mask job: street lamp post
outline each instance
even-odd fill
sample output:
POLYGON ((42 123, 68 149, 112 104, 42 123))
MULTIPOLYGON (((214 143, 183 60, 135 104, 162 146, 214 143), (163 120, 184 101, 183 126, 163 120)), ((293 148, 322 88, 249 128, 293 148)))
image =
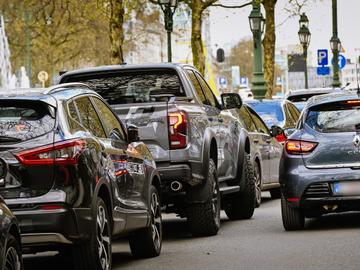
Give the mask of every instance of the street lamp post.
POLYGON ((299 24, 300 28, 298 33, 300 42, 303 48, 303 54, 305 65, 305 72, 304 70, 305 78, 305 89, 308 89, 308 80, 307 61, 307 51, 310 43, 311 35, 311 34, 308 27, 309 23, 308 17, 307 17, 305 13, 303 13, 300 17, 299 24))
POLYGON ((337 20, 337 0, 332 0, 332 19, 333 35, 331 39, 330 38, 330 43, 333 54, 333 59, 332 63, 333 67, 333 87, 340 87, 341 85, 339 75, 339 64, 338 66, 339 53, 341 49, 341 42, 339 38, 338 39, 337 20))
POLYGON ((263 68, 262 44, 261 39, 263 31, 264 31, 265 21, 261 11, 260 2, 253 0, 252 5, 252 10, 249 16, 249 21, 251 30, 253 34, 254 53, 253 60, 253 70, 252 89, 255 99, 265 99, 266 89, 263 68))
POLYGON ((164 13, 165 28, 167 32, 168 48, 168 62, 172 62, 172 57, 171 38, 171 34, 173 30, 173 16, 175 12, 178 5, 178 0, 158 0, 158 3, 164 13))

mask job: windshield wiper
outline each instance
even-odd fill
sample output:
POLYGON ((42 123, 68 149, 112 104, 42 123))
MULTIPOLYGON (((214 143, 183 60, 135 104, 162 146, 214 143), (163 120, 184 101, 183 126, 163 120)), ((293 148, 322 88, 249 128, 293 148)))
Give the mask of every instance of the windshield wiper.
POLYGON ((0 142, 19 142, 23 140, 20 139, 15 137, 7 136, 0 136, 0 142))

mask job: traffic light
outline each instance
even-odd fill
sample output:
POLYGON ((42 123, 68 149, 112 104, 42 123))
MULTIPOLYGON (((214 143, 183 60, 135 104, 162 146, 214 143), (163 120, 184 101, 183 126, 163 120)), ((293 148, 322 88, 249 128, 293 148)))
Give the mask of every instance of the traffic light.
POLYGON ((217 51, 217 58, 216 56, 217 62, 221 63, 225 61, 225 53, 223 49, 221 48, 220 47, 217 51))

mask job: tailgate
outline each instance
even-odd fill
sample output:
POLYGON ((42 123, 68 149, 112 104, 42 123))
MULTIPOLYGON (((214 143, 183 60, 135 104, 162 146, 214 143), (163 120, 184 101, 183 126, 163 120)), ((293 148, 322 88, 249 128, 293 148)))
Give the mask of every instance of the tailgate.
MULTIPOLYGON (((169 144, 168 111, 171 109, 168 107, 168 102, 155 102, 157 103, 136 104, 128 105, 130 104, 122 105, 112 105, 113 108, 122 121, 126 124, 131 124, 137 126, 139 130, 139 137, 148 147, 152 154, 155 161, 170 161, 169 144)), ((174 105, 169 105, 170 106, 176 106, 174 105)))

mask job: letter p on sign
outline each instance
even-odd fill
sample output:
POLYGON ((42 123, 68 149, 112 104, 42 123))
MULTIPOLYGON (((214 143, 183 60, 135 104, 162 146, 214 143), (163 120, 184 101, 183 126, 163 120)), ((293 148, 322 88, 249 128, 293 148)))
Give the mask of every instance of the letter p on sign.
POLYGON ((326 49, 320 49, 322 50, 318 50, 318 65, 320 66, 324 66, 328 65, 328 50, 326 49))

